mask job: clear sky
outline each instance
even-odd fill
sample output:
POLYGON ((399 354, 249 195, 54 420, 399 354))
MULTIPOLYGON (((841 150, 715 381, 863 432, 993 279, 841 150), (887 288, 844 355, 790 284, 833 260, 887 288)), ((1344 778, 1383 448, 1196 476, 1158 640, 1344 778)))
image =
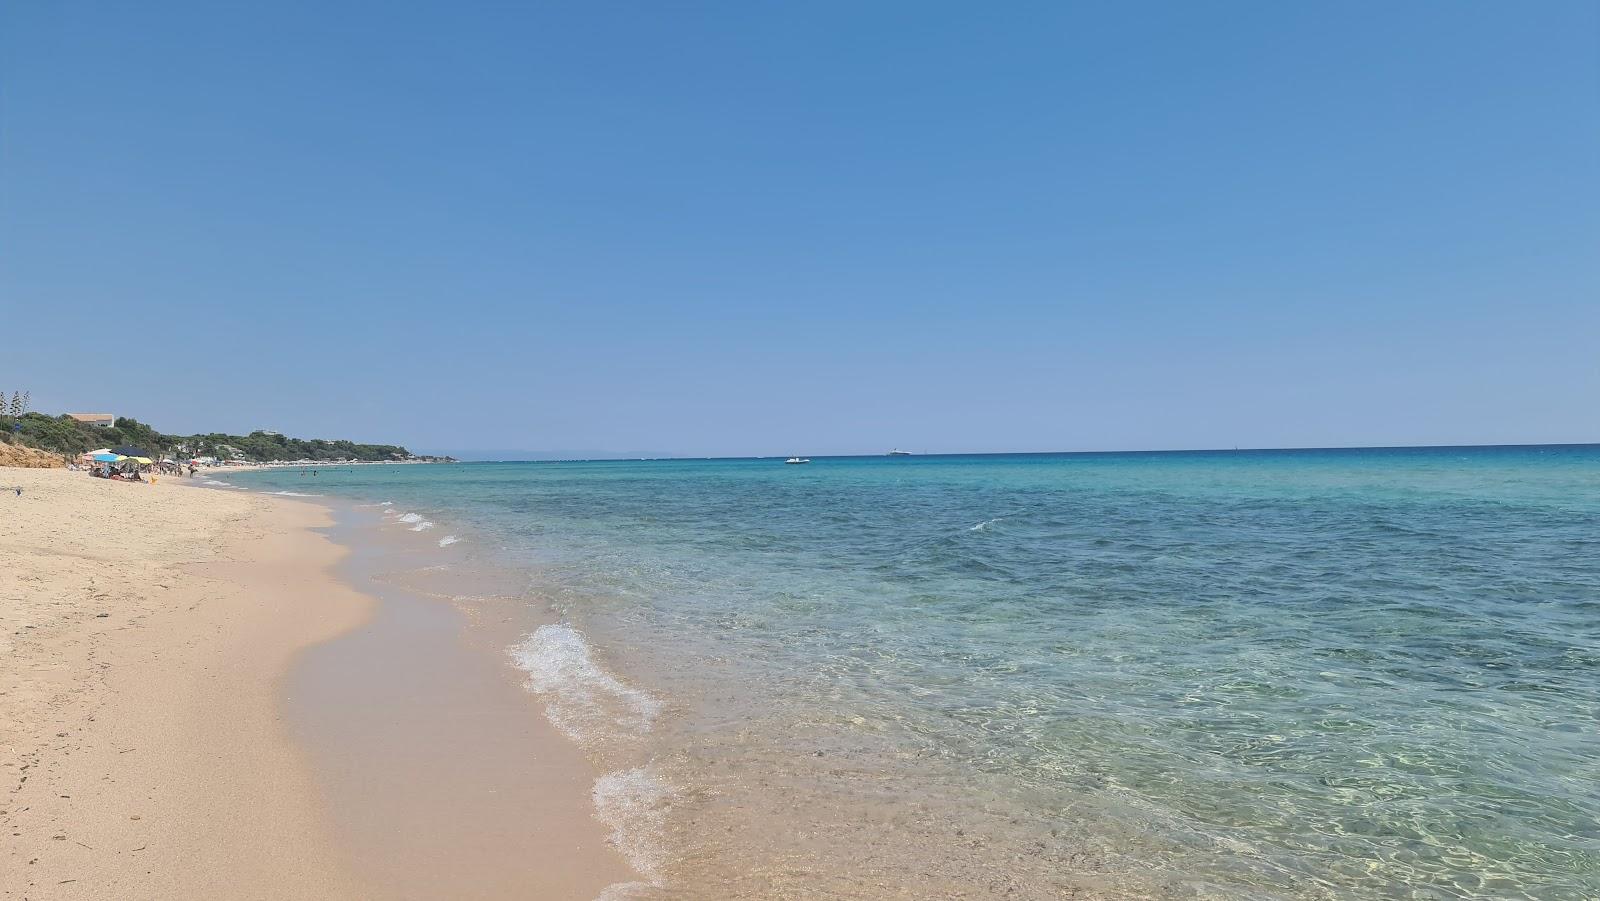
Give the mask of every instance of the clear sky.
POLYGON ((731 454, 1600 441, 1600 5, 1594 2, 1170 3, 577 3, 5 3, 0 28, 0 390, 31 389, 37 407, 132 414, 166 431, 275 429, 289 434, 400 442, 417 449, 565 449, 731 454))

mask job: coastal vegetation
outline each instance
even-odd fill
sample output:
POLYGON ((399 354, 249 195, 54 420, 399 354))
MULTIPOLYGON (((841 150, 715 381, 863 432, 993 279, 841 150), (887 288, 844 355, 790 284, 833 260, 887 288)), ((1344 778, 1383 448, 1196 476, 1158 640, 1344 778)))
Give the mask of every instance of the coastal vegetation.
POLYGON ((93 449, 131 446, 162 456, 207 457, 244 462, 329 461, 389 462, 394 461, 441 461, 449 458, 419 456, 398 445, 361 443, 342 439, 297 439, 269 431, 255 431, 243 436, 217 432, 191 435, 165 434, 132 417, 117 417, 109 428, 81 422, 66 414, 55 416, 26 410, 25 402, 0 403, 0 436, 9 443, 72 458, 93 449))

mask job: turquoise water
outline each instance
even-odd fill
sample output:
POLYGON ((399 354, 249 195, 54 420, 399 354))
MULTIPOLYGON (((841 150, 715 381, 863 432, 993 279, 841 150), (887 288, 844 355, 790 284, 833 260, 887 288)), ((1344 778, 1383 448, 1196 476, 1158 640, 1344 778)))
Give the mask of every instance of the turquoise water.
MULTIPOLYGON (((1596 898, 1600 885, 1600 447, 1564 447, 816 459, 810 466, 743 460, 371 467, 307 477, 294 470, 236 477, 241 485, 390 501, 437 524, 427 534, 529 569, 529 596, 554 603, 603 664, 664 706, 630 763, 653 761, 678 797, 668 839, 693 847, 695 859, 729 855, 719 883, 731 893, 761 849, 737 847, 763 816, 830 824, 787 858, 802 873, 812 859, 876 868, 871 879, 835 886, 1004 878, 1024 898, 1098 886, 1110 893, 1182 897, 1596 898), (706 837, 726 820, 728 839, 706 837)), ((572 707, 604 719, 615 703, 572 707)))

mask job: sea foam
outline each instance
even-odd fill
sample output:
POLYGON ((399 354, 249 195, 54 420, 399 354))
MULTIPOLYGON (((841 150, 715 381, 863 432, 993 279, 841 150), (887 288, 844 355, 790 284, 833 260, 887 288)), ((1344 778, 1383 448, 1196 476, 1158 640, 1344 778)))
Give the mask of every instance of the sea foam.
POLYGON ((614 883, 604 888, 596 898, 596 901, 640 901, 654 896, 656 886, 650 883, 635 881, 623 883, 614 883))
POLYGON ((418 532, 433 528, 435 524, 430 521, 423 519, 411 527, 410 531, 418 532))
POLYGON ((408 512, 399 516, 400 522, 415 523, 423 521, 425 517, 416 513, 408 512))
POLYGON ((626 685, 594 661, 589 646, 580 632, 570 626, 557 624, 541 626, 522 642, 509 648, 509 653, 516 665, 528 673, 528 688, 545 699, 547 716, 560 731, 581 744, 589 744, 622 735, 640 735, 649 731, 660 708, 660 702, 645 691, 626 685))
MULTIPOLYGON (((674 793, 670 785, 646 767, 607 773, 596 780, 591 792, 597 818, 610 829, 609 840, 638 872, 654 882, 659 880, 665 857, 662 841, 666 819, 674 793)), ((602 894, 601 898, 634 898, 650 885, 635 883, 621 883, 608 888, 609 894, 602 894)))
POLYGON ((446 547, 458 542, 460 540, 454 535, 449 535, 440 539, 438 543, 438 547, 446 547))

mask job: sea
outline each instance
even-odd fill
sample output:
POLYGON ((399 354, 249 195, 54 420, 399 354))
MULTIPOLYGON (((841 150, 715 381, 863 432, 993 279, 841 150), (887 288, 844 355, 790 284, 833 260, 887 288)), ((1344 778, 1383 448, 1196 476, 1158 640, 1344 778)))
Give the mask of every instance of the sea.
POLYGON ((782 458, 458 464, 276 470, 223 477, 241 489, 327 497, 382 512, 390 528, 415 531, 420 565, 516 574, 492 603, 527 621, 503 662, 524 672, 530 698, 596 762, 595 810, 642 877, 614 897, 862 897, 1306 899, 1600 898, 1600 445, 1255 451, 839 457, 786 466, 782 458))

